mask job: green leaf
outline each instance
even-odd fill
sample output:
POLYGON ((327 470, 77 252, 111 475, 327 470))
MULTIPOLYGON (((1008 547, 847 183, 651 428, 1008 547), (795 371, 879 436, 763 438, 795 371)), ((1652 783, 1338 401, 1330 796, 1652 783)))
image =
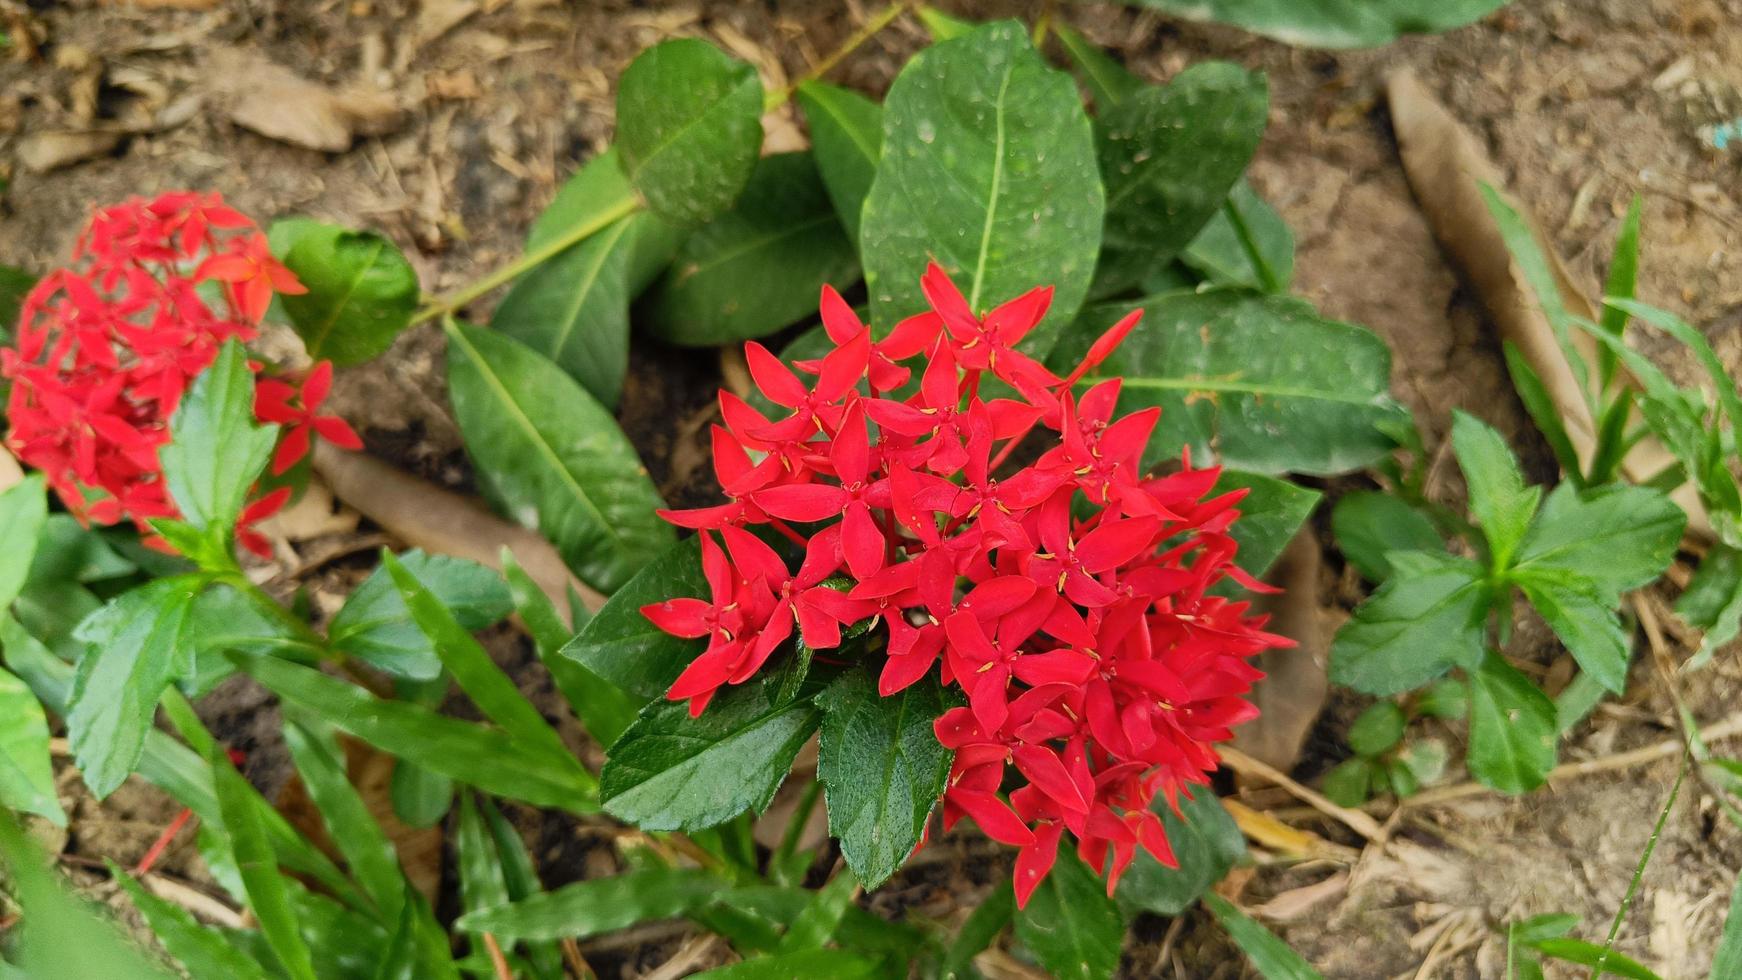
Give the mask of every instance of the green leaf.
POLYGON ((1107 896, 1105 886, 1092 869, 1079 859, 1072 847, 1060 847, 1054 867, 1015 915, 1015 934, 1050 974, 1060 980, 1109 980, 1117 969, 1125 930, 1118 906, 1107 896))
POLYGON ((1395 702, 1381 701, 1369 707, 1358 717, 1348 732, 1347 739, 1350 748, 1359 755, 1369 757, 1381 755, 1396 746, 1403 736, 1408 721, 1402 710, 1395 702))
POLYGON ((42 706, 23 681, 11 673, 0 668, 0 805, 46 817, 58 826, 66 826, 66 816, 57 798, 49 749, 49 730, 42 706))
POLYGON ((718 825, 748 810, 763 811, 785 777, 798 750, 817 728, 821 712, 807 700, 776 702, 773 681, 765 679, 720 691, 700 718, 691 718, 685 702, 654 701, 612 747, 602 774, 600 792, 607 813, 646 830, 694 830, 718 825))
POLYGON ((1696 668, 1708 662, 1717 649, 1733 640, 1742 630, 1742 551, 1720 544, 1710 550, 1702 560, 1687 588, 1676 602, 1675 611, 1680 618, 1704 633, 1699 651, 1688 664, 1688 668, 1696 668))
POLYGON ((1456 665, 1474 667, 1482 658, 1482 627, 1490 602, 1481 567, 1472 561, 1428 552, 1393 552, 1388 558, 1396 574, 1356 609, 1351 620, 1337 634, 1331 652, 1330 674, 1333 681, 1374 695, 1389 695, 1418 688, 1456 665))
POLYGON ((1576 482, 1581 478, 1579 457, 1571 442, 1559 409, 1546 385, 1529 362, 1510 341, 1503 341, 1503 351, 1508 370, 1520 399, 1533 422, 1544 437, 1563 472, 1576 482))
POLYGON ((1383 492, 1355 491, 1340 498, 1332 511, 1331 524, 1334 537, 1347 559, 1370 582, 1383 582, 1391 577, 1392 569, 1386 555, 1390 552, 1401 550, 1432 552, 1443 548, 1443 541, 1427 516, 1398 497, 1383 492))
POLYGON ((1716 977, 1742 976, 1742 880, 1733 888, 1723 929, 1722 937, 1713 962, 1711 976, 1716 977))
POLYGON ((390 553, 383 550, 382 561, 414 621, 434 646, 444 667, 487 718, 497 724, 518 743, 523 754, 543 760, 547 766, 580 784, 591 783, 592 777, 574 757, 536 707, 521 694, 514 681, 495 664, 489 654, 455 618, 439 597, 423 584, 417 574, 390 553))
POLYGON ((220 583, 209 586, 194 599, 181 633, 191 650, 192 669, 175 678, 177 686, 190 697, 202 696, 235 671, 224 653, 235 651, 269 654, 314 664, 322 652, 320 645, 294 630, 267 595, 253 591, 244 592, 230 584, 220 583))
POLYGON ((879 696, 876 682, 865 669, 845 672, 816 699, 823 713, 817 775, 824 783, 830 834, 840 839, 845 861, 869 891, 879 886, 901 866, 923 836, 927 820, 944 789, 954 753, 939 744, 932 725, 946 708, 937 685, 924 680, 888 697, 879 696))
POLYGON ((1346 807, 1357 807, 1366 802, 1370 795, 1370 789, 1377 773, 1372 762, 1362 757, 1354 757, 1345 760, 1330 770, 1323 779, 1322 790, 1325 796, 1338 805, 1346 807))
POLYGON ((150 893, 131 876, 111 864, 111 877, 127 894, 144 919, 147 926, 168 954, 180 964, 194 980, 267 980, 269 975, 263 967, 240 949, 226 942, 222 935, 200 923, 185 909, 150 893))
POLYGON ((860 242, 874 322, 884 332, 902 318, 927 309, 919 279, 933 257, 953 277, 975 312, 983 312, 1044 282, 1055 287, 1050 314, 1020 345, 1032 354, 1044 357, 1061 325, 1071 320, 1086 294, 1101 238, 1103 199, 1088 119, 1070 76, 1049 68, 1034 50, 1021 23, 1004 20, 924 50, 911 59, 893 83, 885 100, 883 152, 864 211, 860 242))
POLYGON ((1014 893, 1010 882, 1001 878, 994 885, 988 896, 975 907, 948 946, 939 973, 940 980, 978 980, 980 975, 972 966, 973 959, 981 952, 989 948, 1015 915, 1014 893))
POLYGON ((491 933, 501 941, 576 939, 607 933, 645 921, 680 916, 718 896, 729 887, 726 882, 709 872, 697 869, 654 868, 614 877, 584 880, 510 904, 466 913, 456 923, 456 927, 473 933, 491 933))
MULTIPOLYGON (((19 320, 23 301, 37 282, 37 277, 22 269, 7 265, 0 265, 0 344, 11 345, 12 333, 19 320)), ((5 387, 0 385, 0 396, 5 394, 5 387)))
POLYGON ((847 910, 860 890, 860 881, 849 868, 836 874, 816 892, 810 902, 795 918, 777 948, 777 953, 784 954, 822 948, 832 940, 847 910))
MULTIPOLYGON (((1618 235, 1604 290, 1605 297, 1631 300, 1635 296, 1639 263, 1639 251, 1642 199, 1635 194, 1618 235)), ((1618 338, 1624 335, 1629 316, 1623 309, 1606 305, 1602 312, 1600 326, 1606 332, 1618 338)), ((1606 387, 1614 376, 1617 358, 1613 351, 1606 347, 1600 347, 1597 353, 1600 384, 1606 387)))
POLYGON ((763 96, 754 68, 699 40, 683 38, 662 42, 643 51, 621 75, 616 103, 618 126, 615 140, 624 170, 651 210, 680 225, 699 225, 728 208, 748 181, 761 145, 763 96))
POLYGON ((257 919, 277 960, 294 980, 315 980, 316 975, 309 948, 298 927, 298 919, 290 903, 271 843, 267 837, 255 804, 256 793, 232 765, 222 747, 214 743, 206 758, 212 770, 223 830, 234 852, 236 863, 246 890, 249 907, 257 919))
POLYGON ((1291 230, 1282 217, 1242 179, 1236 183, 1228 198, 1181 254, 1181 261, 1213 284, 1239 287, 1274 293, 1286 293, 1293 276, 1295 241, 1291 230))
POLYGON ((614 591, 674 536, 653 511, 664 505, 634 450, 609 413, 555 365, 518 342, 485 330, 449 324, 448 374, 455 416, 486 491, 498 510, 552 540, 570 567, 585 581, 605 592, 614 591))
POLYGON ((236 664, 286 701, 386 752, 498 796, 577 813, 594 812, 593 787, 567 770, 553 768, 542 755, 528 756, 523 743, 499 731, 446 717, 413 703, 379 699, 355 685, 325 675, 316 670, 265 657, 232 654, 236 664))
POLYGON ((196 378, 170 422, 172 441, 158 450, 166 484, 183 520, 228 558, 227 543, 251 487, 270 458, 278 431, 276 426, 256 426, 254 419, 255 379, 247 364, 247 355, 240 342, 227 341, 214 363, 196 378))
POLYGON ((427 902, 416 889, 407 884, 398 923, 388 942, 373 980, 459 980, 460 974, 453 962, 449 937, 437 921, 427 902))
POLYGON ((1296 951, 1220 895, 1208 893, 1203 902, 1237 946, 1244 952, 1254 968, 1264 980, 1319 980, 1321 975, 1296 951))
POLYGON ((1411 742, 1394 763, 1407 770, 1418 785, 1435 782, 1443 776, 1449 755, 1446 745, 1437 739, 1429 738, 1411 742))
POLYGON ((1501 7, 1507 0, 1125 0, 1129 5, 1148 7, 1190 20, 1225 23, 1296 46, 1335 48, 1375 47, 1389 43, 1404 34, 1441 32, 1468 24, 1501 7))
POLYGON ((1535 567, 1519 571, 1511 578, 1585 671, 1617 695, 1624 690, 1628 665, 1631 656, 1630 639, 1613 607, 1612 597, 1605 596, 1588 576, 1559 567, 1535 567))
POLYGON ((704 641, 678 638, 659 630, 639 611, 643 606, 678 597, 706 597, 710 592, 701 568, 699 538, 692 536, 671 546, 624 584, 563 650, 561 655, 577 662, 642 702, 661 697, 680 673, 705 649, 704 641))
POLYGON ((1083 388, 1115 376, 1123 379, 1120 409, 1123 413, 1158 405, 1163 413, 1143 458, 1145 468, 1176 459, 1187 446, 1197 466, 1219 459, 1224 466, 1270 474, 1288 473, 1333 474, 1369 466, 1390 453, 1395 443, 1379 429, 1380 423, 1407 419, 1407 414, 1389 396, 1391 356, 1383 341, 1365 328, 1323 319, 1307 304, 1296 299, 1217 290, 1198 294, 1162 294, 1135 301, 1089 307, 1065 331, 1049 362, 1055 369, 1069 371, 1098 336, 1132 309, 1145 309, 1144 321, 1098 369, 1080 383, 1083 388))
POLYGON ((1455 678, 1446 678, 1435 683, 1419 694, 1413 704, 1413 713, 1418 716, 1451 719, 1463 718, 1467 714, 1469 697, 1467 685, 1455 678))
POLYGON ((659 219, 642 212, 622 218, 551 258, 518 279, 491 316, 491 327, 550 359, 585 387, 603 406, 616 408, 628 367, 629 339, 629 275, 641 226, 659 219))
POLYGON ((382 235, 367 231, 354 231, 305 219, 276 222, 271 231, 274 251, 308 291, 297 295, 281 294, 279 300, 312 360, 330 360, 340 367, 356 365, 382 354, 409 324, 421 297, 416 272, 395 244, 382 235))
POLYGON ((1532 225, 1512 207, 1493 186, 1483 183, 1479 189, 1519 272, 1529 286, 1549 325, 1575 379, 1579 391, 1590 405, 1588 371, 1584 357, 1572 345, 1568 324, 1574 319, 1568 311, 1554 270, 1532 225))
MULTIPOLYGON (((140 570, 138 566, 121 555, 102 531, 86 528, 69 514, 58 513, 48 515, 34 544, 34 555, 30 561, 27 582, 41 582, 58 580, 85 583, 100 582, 128 576, 140 570)), ((4 546, 8 554, 12 554, 15 543, 8 541, 4 546)), ((17 520, 28 522, 28 518, 11 518, 17 520)))
POLYGON ((1618 605, 1618 595, 1654 581, 1673 558, 1686 522, 1686 514, 1663 493, 1642 487, 1613 486, 1582 492, 1564 482, 1548 495, 1539 515, 1523 539, 1516 556, 1515 571, 1546 564, 1579 572, 1590 578, 1601 590, 1608 606, 1618 605))
POLYGON ((71 893, 9 811, 0 808, 0 854, 5 858, 10 896, 29 914, 8 952, 16 958, 25 976, 38 980, 100 978, 104 980, 167 980, 166 976, 124 940, 120 932, 91 906, 71 893))
MULTIPOLYGON (((1661 980, 1658 974, 1626 955, 1583 940, 1570 937, 1558 937, 1540 940, 1532 944, 1533 948, 1548 957, 1593 968, 1602 967, 1596 976, 1611 975, 1638 980, 1661 980)), ((1715 970, 1710 975, 1714 977, 1728 976, 1715 970)))
POLYGON ((831 980, 856 980, 882 975, 884 971, 882 961, 844 950, 832 949, 814 949, 751 959, 694 974, 692 980, 787 980, 798 977, 827 977, 831 980))
POLYGON ((455 790, 453 779, 407 759, 397 759, 389 782, 390 801, 396 817, 409 826, 420 828, 432 827, 441 821, 451 808, 455 790))
POLYGON ((350 873, 375 904, 385 922, 398 919, 404 894, 405 880, 393 845, 371 814, 367 805, 347 777, 343 751, 328 735, 290 720, 284 726, 285 740, 304 785, 319 812, 330 839, 341 854, 350 873))
POLYGON ((120 596, 81 624, 74 635, 88 648, 78 665, 67 717, 69 740, 79 769, 91 793, 100 800, 118 788, 138 763, 162 691, 178 673, 191 666, 191 649, 183 630, 190 608, 205 582, 195 575, 155 580, 120 596))
POLYGON ((869 194, 881 155, 883 120, 882 106, 855 91, 817 81, 807 81, 798 86, 795 96, 804 114, 811 136, 817 169, 842 226, 851 242, 858 243, 864 202, 869 194))
POLYGON ((580 722, 600 745, 609 746, 633 722, 640 703, 578 662, 561 653, 571 639, 571 631, 565 626, 550 599, 520 566, 508 549, 503 548, 502 566, 517 612, 533 637, 537 654, 580 722))
POLYGON ((646 299, 646 326, 660 339, 686 347, 715 346, 768 335, 816 313, 818 292, 826 283, 842 289, 860 277, 854 248, 839 222, 810 153, 785 153, 762 158, 733 208, 697 230, 679 249, 676 261, 646 299))
MULTIPOLYGON (((328 626, 328 639, 332 647, 393 675, 418 680, 434 679, 443 667, 432 642, 414 622, 386 566, 380 566, 355 590, 328 626)), ((466 631, 490 627, 511 612, 512 602, 507 588, 498 574, 472 561, 411 550, 398 558, 466 631)))
POLYGON ((974 22, 948 14, 928 5, 920 5, 915 12, 934 42, 945 42, 965 35, 973 31, 978 25, 974 22))
POLYGON ((1214 496, 1240 489, 1249 490, 1238 506, 1240 517, 1228 531, 1238 545, 1236 563, 1253 576, 1261 576, 1269 569, 1313 511, 1322 497, 1321 493, 1287 481, 1244 471, 1224 469, 1210 493, 1214 496))
POLYGON ((0 493, 0 612, 7 610, 18 596, 31 574, 34 560, 47 518, 47 506, 43 477, 39 474, 33 474, 0 493))
POLYGON ((1122 65, 1104 50, 1067 25, 1056 23, 1054 29, 1062 45, 1077 68, 1079 76, 1091 94, 1098 110, 1105 112, 1134 95, 1145 87, 1145 83, 1122 65))
POLYGON ((1476 780, 1503 792, 1519 794, 1541 785, 1556 762, 1556 707, 1529 679, 1508 664, 1502 656, 1490 651, 1479 668, 1469 672, 1471 692, 1470 729, 1467 765, 1476 780))
POLYGON ((510 902, 506 879, 494 840, 479 812, 471 792, 463 792, 460 797, 460 813, 455 841, 463 906, 467 913, 505 905, 510 902))
MULTIPOLYGON (((492 842, 509 901, 520 901, 542 892, 543 888, 522 838, 488 797, 480 797, 479 807, 492 842)), ((541 979, 559 980, 565 976, 562 954, 558 947, 549 943, 535 943, 525 945, 525 953, 535 967, 534 974, 541 979)))
POLYGON ((1268 90, 1264 76, 1225 62, 1196 63, 1175 76, 1166 86, 1146 86, 1114 105, 1102 108, 1097 125, 1099 170, 1106 185, 1106 231, 1095 282, 1097 294, 1104 295, 1139 283, 1147 272, 1164 266, 1186 248, 1222 206, 1256 150, 1264 132, 1268 111, 1268 90))
POLYGON ((1452 440, 1455 453, 1468 485, 1470 510, 1488 542, 1491 568, 1499 572, 1509 567, 1514 551, 1525 534, 1541 498, 1541 488, 1526 485, 1516 460, 1503 437, 1494 429, 1467 413, 1454 410, 1452 440))
POLYGON ((1246 854, 1245 841, 1236 823, 1209 787, 1196 787, 1194 797, 1180 799, 1181 815, 1176 815, 1169 804, 1159 796, 1150 807, 1161 819, 1178 868, 1164 867, 1142 848, 1119 882, 1115 897, 1128 918, 1142 910, 1166 916, 1180 915, 1198 901, 1203 894, 1225 876, 1232 865, 1246 854))

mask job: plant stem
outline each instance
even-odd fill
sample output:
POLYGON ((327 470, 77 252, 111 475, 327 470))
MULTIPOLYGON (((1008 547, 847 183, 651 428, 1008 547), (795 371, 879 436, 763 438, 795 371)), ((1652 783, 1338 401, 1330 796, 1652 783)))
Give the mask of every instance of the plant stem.
POLYGON ((1608 955, 1618 935, 1628 910, 1637 892, 1643 875, 1676 800, 1689 767, 1690 755, 1684 751, 1676 779, 1653 828, 1633 875, 1628 888, 1612 921, 1600 956, 1590 975, 1589 980, 1597 980, 1606 973, 1608 955))
POLYGON ((814 65, 798 79, 777 92, 769 92, 765 100, 765 111, 774 109, 785 103, 799 86, 807 82, 819 79, 855 50, 914 6, 914 0, 897 0, 868 18, 863 25, 832 52, 814 65))

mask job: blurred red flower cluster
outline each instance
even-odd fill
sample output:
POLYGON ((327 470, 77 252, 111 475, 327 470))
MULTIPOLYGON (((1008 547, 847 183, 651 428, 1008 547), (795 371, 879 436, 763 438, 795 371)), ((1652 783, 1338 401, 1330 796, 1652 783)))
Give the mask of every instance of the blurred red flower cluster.
MULTIPOLYGON (((11 381, 6 445, 22 462, 41 470, 66 507, 82 520, 105 525, 130 520, 148 533, 150 519, 177 516, 158 462, 158 449, 170 440, 169 422, 194 378, 213 362, 226 340, 252 341, 274 295, 305 292, 292 273, 272 257, 259 228, 216 196, 174 191, 151 200, 135 199, 99 210, 76 243, 73 266, 49 273, 24 298, 14 348, 0 349, 0 374, 11 381)), ((343 420, 315 414, 330 385, 331 363, 321 362, 299 384, 261 377, 256 384, 256 417, 287 426, 272 469, 282 475, 308 454, 311 430, 347 448, 360 448, 360 440, 343 420)), ((239 539, 254 551, 264 551, 267 543, 248 528, 284 505, 290 489, 282 488, 254 498, 240 518, 239 539)))
POLYGON ((890 696, 938 670, 968 701, 936 720, 936 735, 955 755, 944 803, 945 827, 968 815, 991 837, 1021 848, 1014 886, 1022 904, 1050 870, 1067 829, 1090 867, 1107 870, 1109 892, 1141 846, 1166 865, 1175 863, 1161 822, 1149 806, 1159 791, 1172 805, 1190 784, 1205 784, 1218 761, 1213 746, 1258 712, 1244 697, 1260 673, 1247 658, 1289 642, 1266 632, 1246 604, 1211 592, 1226 577, 1251 590, 1267 590, 1232 564, 1237 545, 1229 534, 1243 491, 1209 497, 1220 471, 1190 465, 1156 478, 1140 464, 1160 410, 1115 416, 1120 381, 1082 382, 1137 325, 1138 312, 1112 326, 1062 379, 1017 348, 1046 314, 1053 290, 1039 287, 980 316, 935 263, 921 281, 931 307, 877 340, 833 289, 822 292, 821 317, 835 348, 819 361, 797 363, 808 382, 756 342, 746 345, 749 368, 762 395, 788 413, 774 421, 727 391, 720 394, 724 424, 713 429, 714 464, 728 504, 665 514, 671 522, 700 531, 709 598, 674 598, 642 609, 665 632, 709 641, 667 693, 700 714, 719 688, 749 680, 796 631, 813 651, 841 646, 843 626, 872 621, 885 645, 879 692, 890 696), (767 525, 803 550, 797 572, 751 526, 767 525), (1006 461, 1038 429, 1035 461, 1012 469, 1006 461), (982 397, 982 383, 992 377, 1013 397, 982 397))

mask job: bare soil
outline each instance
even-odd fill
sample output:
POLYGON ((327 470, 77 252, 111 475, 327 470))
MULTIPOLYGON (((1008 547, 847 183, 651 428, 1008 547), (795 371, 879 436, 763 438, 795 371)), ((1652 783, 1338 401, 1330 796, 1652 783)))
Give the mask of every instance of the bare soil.
MULTIPOLYGON (((540 0, 166 0, 42 4, 0 0, 0 22, 19 43, 0 74, 0 262, 45 269, 66 253, 86 211, 102 202, 181 186, 216 190, 262 221, 298 213, 380 230, 400 243, 434 293, 512 258, 531 220, 567 174, 610 139, 614 78, 641 47, 674 34, 702 35, 757 64, 772 85, 802 71, 862 19, 861 5, 779 0, 704 5, 540 0), (238 60, 266 59, 334 90, 357 84, 391 93, 404 116, 341 153, 298 149, 231 123, 238 60), (41 174, 17 162, 31 134, 119 126, 131 129, 111 151, 41 174)), ((1595 285, 1630 197, 1644 195, 1646 240, 1640 294, 1704 324, 1722 356, 1742 368, 1742 150, 1716 151, 1701 128, 1742 116, 1742 0, 1520 0, 1477 26, 1372 52, 1313 52, 1105 4, 1067 4, 1057 13, 1156 82, 1203 58, 1226 58, 1270 75, 1272 126, 1250 176, 1297 231, 1296 289, 1330 315, 1371 326, 1395 351, 1393 387, 1437 450, 1455 407, 1475 412, 1515 439, 1534 479, 1552 479, 1553 463, 1514 397, 1485 315, 1442 256, 1403 179, 1380 93, 1387 72, 1409 66, 1486 142, 1517 196, 1531 206, 1573 268, 1595 285)), ((1405 813, 1389 846, 1373 846, 1272 789, 1246 789, 1240 798, 1349 850, 1309 862, 1266 856, 1224 885, 1333 978, 1504 976, 1499 923, 1549 911, 1582 915, 1581 936, 1601 941, 1677 773, 1674 757, 1605 771, 1512 801, 1485 793, 1405 813)), ((1685 784, 1616 945, 1671 978, 1706 976, 1742 845, 1701 784, 1685 784)), ((466 489, 470 470, 445 404, 440 334, 428 327, 411 330, 378 362, 340 375, 335 405, 363 430, 371 450, 437 481, 466 489)), ((713 353, 673 350, 637 337, 621 419, 669 500, 698 502, 712 493, 702 435, 721 367, 713 353)), ((870 903, 879 910, 961 916, 1000 873, 1005 859, 975 840, 952 834, 870 903)), ((1677 737, 1673 709, 1644 654, 1625 698, 1602 707, 1563 742, 1563 760, 1598 760, 1677 737)), ((1200 912, 1178 922, 1140 920, 1126 948, 1129 977, 1236 978, 1249 969, 1200 912)), ((135 861, 174 812, 152 791, 132 785, 116 807, 77 801, 69 854, 135 861)), ((614 861, 606 828, 521 815, 549 885, 611 872, 614 861)), ((270 705, 238 683, 209 712, 222 734, 251 752, 250 775, 267 788, 285 781, 270 705)), ((903 22, 845 61, 830 79, 880 93, 924 34, 903 22)), ((1681 683, 1694 715, 1709 724, 1728 719, 1742 698, 1742 672, 1732 652, 1681 683)), ((588 953, 605 975, 639 976, 674 956, 682 934, 656 930, 588 953)), ((1295 775, 1310 782, 1341 757, 1341 734, 1362 703, 1333 695, 1295 775)), ((1334 620, 1359 596, 1356 583, 1324 535, 1323 607, 1334 620)), ((1522 622, 1512 653, 1564 679, 1565 665, 1540 623, 1522 622)), ((494 646, 557 715, 546 679, 512 636, 494 646)), ((338 595, 368 567, 367 554, 329 564, 305 584, 338 595)), ((1010 3, 945 4, 973 18, 1024 11, 1010 3)), ((1454 505, 1463 492, 1442 458, 1434 491, 1454 505)), ((198 877, 185 843, 166 867, 198 877)), ((772 118, 778 139, 797 137, 791 117, 772 118)), ((1691 367, 1663 348, 1667 368, 1692 380, 1691 367)))

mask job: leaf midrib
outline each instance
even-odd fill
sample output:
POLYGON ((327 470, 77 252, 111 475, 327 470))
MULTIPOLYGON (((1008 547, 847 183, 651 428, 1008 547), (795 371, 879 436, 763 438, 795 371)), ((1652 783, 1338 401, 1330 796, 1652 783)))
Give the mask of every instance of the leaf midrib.
MULTIPOLYGON (((368 270, 372 269, 385 244, 382 240, 376 239, 372 241, 373 248, 366 261, 359 264, 356 272, 331 308, 320 329, 314 342, 310 344, 308 352, 310 357, 319 360, 341 313, 348 305, 355 294, 368 270)), ((338 239, 334 239, 335 253, 338 239)))
POLYGON ((483 378, 508 408, 520 427, 530 436, 538 451, 553 467, 610 540, 620 556, 627 554, 627 545, 615 526, 604 515, 569 469, 487 362, 458 328, 448 330, 450 337, 458 341, 483 378))
POLYGON ((733 84, 712 100, 699 107, 697 113, 661 139, 635 162, 628 171, 631 180, 661 154, 667 150, 693 128, 705 120, 717 106, 736 95, 747 84, 755 85, 756 79, 753 71, 750 77, 733 84))
POLYGON ((599 237, 599 249, 596 258, 587 271, 564 315, 558 332, 551 345, 552 356, 560 358, 566 351, 569 340, 573 334, 583 307, 594 289, 598 284, 605 266, 613 257, 614 249, 629 229, 630 219, 620 219, 607 232, 599 237))
POLYGON ((968 305, 971 311, 978 311, 980 297, 985 278, 985 267, 989 253, 991 237, 995 224, 1003 179, 1003 165, 1006 140, 1006 101, 1009 84, 1015 68, 1015 56, 1006 60, 995 103, 995 131, 993 169, 989 197, 968 305))
POLYGON ((705 262, 697 263, 686 272, 682 272, 679 285, 693 281, 705 274, 744 255, 787 238, 795 237, 837 220, 833 212, 822 212, 799 224, 786 226, 745 241, 728 250, 714 254, 705 262))
MULTIPOLYGON (((1336 402, 1343 404, 1374 407, 1383 395, 1378 393, 1362 397, 1344 395, 1336 391, 1269 383, 1247 383, 1200 378, 1174 378, 1123 375, 1123 388, 1192 391, 1204 391, 1336 402)), ((1110 379, 1106 376, 1095 374, 1079 380, 1076 386, 1085 388, 1110 379)))

